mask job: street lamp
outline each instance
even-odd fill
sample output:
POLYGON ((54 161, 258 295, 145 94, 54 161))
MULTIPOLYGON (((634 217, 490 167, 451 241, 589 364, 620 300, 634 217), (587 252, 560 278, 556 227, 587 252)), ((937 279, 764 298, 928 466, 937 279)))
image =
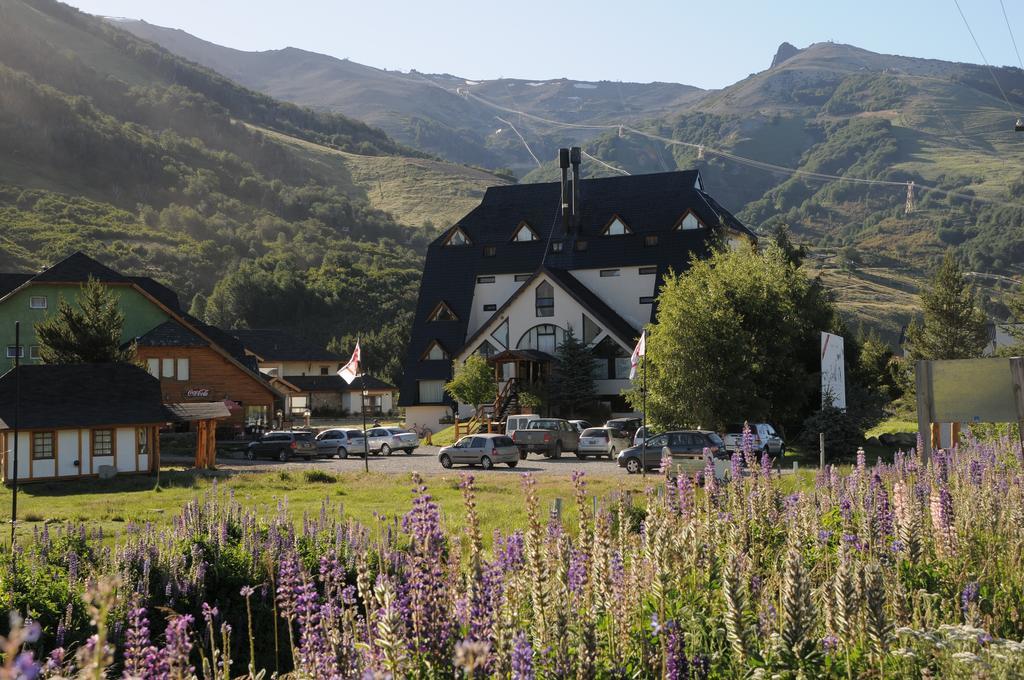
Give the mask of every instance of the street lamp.
POLYGON ((361 392, 361 404, 364 445, 364 467, 366 472, 368 472, 368 437, 366 429, 366 401, 368 394, 368 390, 366 386, 365 375, 361 376, 362 389, 361 392))

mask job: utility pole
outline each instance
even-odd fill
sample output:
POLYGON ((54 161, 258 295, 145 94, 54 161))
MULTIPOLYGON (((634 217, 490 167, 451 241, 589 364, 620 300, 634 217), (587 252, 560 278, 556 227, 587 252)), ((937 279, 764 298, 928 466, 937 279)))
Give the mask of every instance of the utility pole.
POLYGON ((20 399, 20 355, 21 351, 20 338, 20 321, 15 321, 15 354, 14 358, 15 382, 15 397, 13 423, 13 462, 12 485, 11 532, 11 550, 13 555, 15 550, 16 532, 17 504, 19 465, 19 421, 20 399))
POLYGON ((368 437, 366 427, 366 399, 368 390, 367 389, 365 379, 365 372, 360 376, 361 384, 361 404, 364 446, 364 464, 365 472, 369 472, 368 465, 368 456, 369 452, 368 447, 368 437))

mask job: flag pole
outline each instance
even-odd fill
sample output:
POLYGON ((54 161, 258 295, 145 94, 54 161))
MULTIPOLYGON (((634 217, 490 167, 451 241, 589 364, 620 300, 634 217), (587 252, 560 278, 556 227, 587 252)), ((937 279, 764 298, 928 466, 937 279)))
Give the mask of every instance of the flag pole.
POLYGON ((368 447, 368 437, 366 429, 366 393, 365 372, 361 376, 361 404, 364 446, 364 464, 365 472, 369 473, 368 462, 368 456, 369 452, 368 447))
MULTIPOLYGON (((15 321, 15 349, 14 364, 15 374, 14 378, 15 386, 15 399, 13 423, 13 460, 12 483, 11 532, 11 547, 12 555, 15 554, 18 485, 19 477, 19 435, 20 385, 21 374, 20 369, 20 355, 21 351, 20 338, 20 321, 15 321)), ((15 565, 12 559, 12 577, 16 577, 15 565)), ((4 458, 6 465, 6 454, 4 458)))

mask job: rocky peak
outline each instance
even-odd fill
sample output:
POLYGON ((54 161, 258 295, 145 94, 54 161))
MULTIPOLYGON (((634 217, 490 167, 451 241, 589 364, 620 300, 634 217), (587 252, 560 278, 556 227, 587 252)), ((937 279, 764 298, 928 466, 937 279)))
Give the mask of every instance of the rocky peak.
POLYGON ((801 50, 797 48, 793 45, 787 42, 783 42, 779 47, 772 61, 770 68, 773 68, 799 53, 801 50))

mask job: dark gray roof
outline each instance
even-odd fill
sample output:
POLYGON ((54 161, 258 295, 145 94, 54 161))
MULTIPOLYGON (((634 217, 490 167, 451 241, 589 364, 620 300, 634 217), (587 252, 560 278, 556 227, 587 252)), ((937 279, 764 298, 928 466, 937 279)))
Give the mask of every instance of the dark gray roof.
POLYGON ((209 346, 208 342, 175 321, 169 320, 152 329, 135 340, 140 347, 204 347, 209 346))
POLYGON ((90 278, 106 282, 130 282, 130 278, 119 273, 84 254, 80 251, 76 251, 64 259, 51 266, 33 277, 33 281, 44 282, 85 282, 90 278))
MULTIPOLYGON (((319 375, 309 376, 285 376, 281 378, 303 391, 314 392, 321 391, 340 392, 361 391, 363 387, 363 377, 356 377, 350 385, 337 374, 324 376, 319 375)), ((394 390, 395 387, 372 376, 366 376, 365 381, 367 390, 394 390)))
POLYGON ((0 273, 0 298, 13 291, 32 278, 32 274, 10 273, 0 273))
POLYGON ((91 427, 113 425, 153 424, 167 422, 168 416, 163 406, 159 380, 137 365, 124 363, 109 364, 41 365, 23 365, 0 376, 0 427, 12 427, 14 423, 15 376, 20 375, 21 397, 18 422, 19 427, 27 429, 91 427))
POLYGON ((572 233, 565 234, 559 212, 561 187, 559 182, 491 187, 486 192, 481 203, 451 228, 463 230, 472 244, 464 246, 444 246, 450 230, 434 241, 428 248, 416 312, 405 359, 400 405, 416 405, 418 398, 417 381, 451 378, 451 360, 420 360, 431 341, 436 341, 455 354, 465 346, 476 276, 491 274, 534 274, 544 266, 553 272, 565 271, 563 285, 623 339, 637 332, 567 272, 575 269, 612 267, 657 266, 657 285, 670 268, 679 273, 688 269, 691 257, 705 258, 711 249, 711 229, 680 230, 674 228, 689 210, 713 230, 723 226, 755 239, 753 233, 697 186, 699 171, 685 171, 581 180, 580 187, 580 227, 572 233), (438 303, 444 300, 458 318, 454 321, 426 321, 438 303), (512 242, 512 236, 523 220, 539 235, 536 242, 512 242), (619 236, 602 236, 605 226, 616 216, 623 220, 632 233, 619 236), (562 252, 545 254, 551 241, 562 241, 562 252), (647 247, 644 237, 657 234, 657 247, 647 247), (484 256, 484 246, 494 249, 494 256, 484 256), (578 241, 586 241, 586 249, 576 249, 578 241))
POLYGON ((313 342, 301 337, 295 336, 285 331, 274 329, 235 329, 230 332, 250 351, 267 361, 325 361, 336 362, 342 359, 340 355, 329 351, 313 342))

